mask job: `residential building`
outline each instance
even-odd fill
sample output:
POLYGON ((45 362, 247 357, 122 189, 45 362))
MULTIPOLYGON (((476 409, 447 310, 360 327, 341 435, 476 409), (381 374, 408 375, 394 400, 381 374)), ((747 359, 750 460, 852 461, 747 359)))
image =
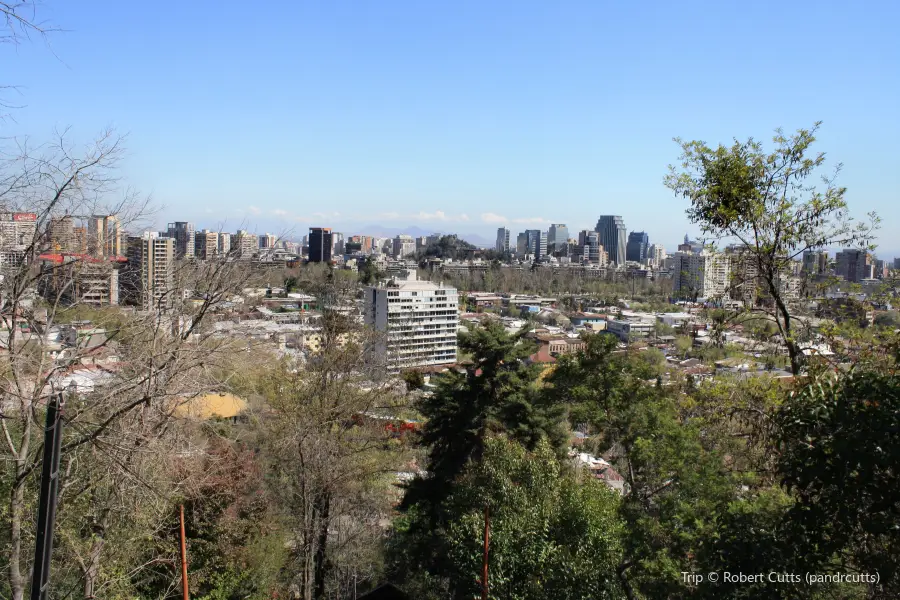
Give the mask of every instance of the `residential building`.
POLYGON ((645 232, 632 232, 628 235, 626 247, 626 260, 644 264, 647 258, 649 243, 649 235, 645 232))
POLYGON ((119 303, 119 271, 120 261, 125 261, 125 257, 103 258, 90 257, 82 253, 70 253, 54 248, 50 252, 40 255, 42 262, 42 277, 38 284, 38 291, 52 303, 59 301, 65 304, 83 304, 95 306, 114 305, 119 303))
POLYGON ((599 218, 595 230, 599 235, 600 245, 605 249, 609 257, 609 261, 617 266, 624 266, 626 259, 626 229, 622 216, 604 215, 599 218))
POLYGON ((164 237, 155 232, 145 232, 139 237, 129 239, 128 260, 125 274, 123 272, 124 286, 128 291, 126 295, 128 300, 146 310, 171 308, 174 304, 175 296, 174 281, 177 239, 170 237, 164 237))
POLYGON ((551 254, 561 251, 568 243, 568 227, 564 224, 551 224, 548 233, 547 238, 548 252, 551 254))
POLYGON ((252 234, 245 230, 238 230, 231 238, 230 242, 231 248, 231 253, 236 257, 240 259, 250 259, 253 255, 258 254, 258 240, 256 235, 252 234))
POLYGON ((204 229, 195 233, 195 257, 204 260, 212 259, 219 255, 219 232, 204 229))
POLYGON ((694 300, 701 298, 723 297, 728 289, 731 261, 724 253, 716 253, 705 250, 699 253, 677 252, 673 258, 673 291, 677 297, 694 300))
POLYGON ((379 344, 379 351, 386 357, 389 369, 396 371, 405 368, 456 363, 457 333, 459 318, 457 289, 425 281, 416 281, 414 271, 411 280, 401 281, 394 279, 383 286, 367 288, 365 298, 365 322, 384 335, 379 344))
POLYGON ((231 251, 231 242, 232 234, 227 232, 219 232, 217 238, 218 236, 218 254, 223 257, 228 256, 231 251))
POLYGON ((401 234, 395 237, 392 242, 392 256, 396 259, 401 259, 405 258, 409 255, 415 253, 416 249, 416 244, 415 240, 412 236, 401 234))
POLYGON ((332 256, 342 256, 345 252, 345 246, 344 235, 339 232, 332 232, 332 256))
POLYGON ((883 279, 888 276, 889 266, 887 261, 879 259, 875 260, 874 275, 877 279, 883 279))
POLYGON ((265 233, 259 236, 258 249, 274 249, 278 240, 277 236, 269 233, 265 233))
POLYGON ((849 282, 857 283, 864 279, 869 279, 874 277, 874 261, 872 256, 868 251, 857 249, 844 249, 836 254, 836 262, 835 273, 849 282))
POLYGON ((20 266, 26 259, 26 254, 37 251, 36 245, 37 215, 33 213, 0 213, 0 266, 20 266))
POLYGON ((601 266, 605 267, 608 261, 608 256, 604 249, 600 243, 600 235, 596 231, 584 230, 579 233, 578 244, 582 258, 582 262, 601 266))
POLYGON ((167 224, 167 231, 165 236, 170 238, 175 239, 175 255, 177 259, 190 259, 194 257, 195 243, 195 229, 194 224, 187 222, 175 222, 167 224))
POLYGON ((332 232, 330 228, 314 227, 309 229, 309 251, 308 260, 312 263, 328 263, 332 262, 333 242, 332 232))
POLYGON ((74 220, 72 216, 64 216, 52 220, 49 227, 50 237, 50 250, 54 252, 77 252, 76 247, 75 239, 74 220))
POLYGON ((828 262, 828 253, 825 251, 820 251, 804 251, 802 257, 802 271, 809 275, 822 275, 827 272, 828 262))
POLYGON ((615 320, 608 320, 606 324, 606 331, 614 335, 624 342, 628 342, 647 337, 655 330, 655 323, 647 321, 613 319, 615 320))
POLYGON ((510 251, 510 229, 501 227, 497 229, 497 234, 495 246, 495 250, 499 253, 504 254, 510 251))
POLYGON ((662 269, 666 258, 666 254, 664 246, 657 244, 652 244, 649 248, 647 257, 648 265, 656 269, 662 269))

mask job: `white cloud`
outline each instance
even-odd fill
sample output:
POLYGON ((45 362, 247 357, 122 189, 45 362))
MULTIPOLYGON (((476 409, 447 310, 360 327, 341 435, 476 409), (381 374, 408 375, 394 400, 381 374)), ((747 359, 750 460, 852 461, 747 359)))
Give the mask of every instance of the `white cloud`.
POLYGON ((548 223, 548 220, 542 217, 531 217, 529 218, 517 218, 512 220, 513 223, 522 224, 541 224, 548 223))
POLYGON ((272 215, 283 217, 288 215, 288 212, 282 209, 276 209, 272 211, 272 215))
POLYGON ((494 213, 487 212, 489 213, 483 213, 480 215, 483 222, 487 223, 491 223, 500 224, 508 222, 508 219, 504 216, 494 213))
POLYGON ((252 205, 250 205, 247 210, 254 215, 258 215, 261 213, 261 209, 259 207, 252 205))

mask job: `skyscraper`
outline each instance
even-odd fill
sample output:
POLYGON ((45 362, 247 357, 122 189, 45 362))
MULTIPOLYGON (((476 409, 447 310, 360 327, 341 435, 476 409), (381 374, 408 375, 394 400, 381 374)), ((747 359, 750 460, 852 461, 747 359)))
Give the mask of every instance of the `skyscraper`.
POLYGON ((256 235, 252 234, 245 230, 238 230, 230 239, 230 252, 239 259, 250 259, 253 255, 258 253, 258 239, 256 235))
POLYGON ((534 260, 539 260, 547 255, 547 233, 541 230, 525 230, 526 240, 526 253, 534 255, 534 260))
POLYGON ((551 224, 548 233, 548 250, 551 254, 561 250, 563 246, 567 245, 568 241, 568 230, 566 224, 551 224))
POLYGON ((501 227, 497 231, 495 250, 499 253, 503 254, 508 252, 510 248, 510 229, 501 227))
POLYGON ((871 254, 865 250, 855 249, 844 249, 836 254, 836 266, 835 271, 838 276, 843 277, 846 281, 857 283, 863 279, 868 279, 874 277, 874 260, 871 254))
POLYGON ((332 259, 333 244, 332 237, 332 233, 330 228, 324 228, 317 227, 309 229, 309 262, 315 263, 322 262, 329 263, 332 259))
POLYGON ((195 233, 195 257, 204 260, 214 259, 219 253, 219 236, 218 232, 206 229, 195 233))
POLYGON ((110 257, 122 255, 120 226, 117 217, 113 215, 94 215, 87 220, 88 246, 88 253, 96 257, 110 257))
POLYGON ((259 249, 271 249, 275 248, 277 240, 277 236, 269 233, 265 233, 259 236, 259 249))
POLYGON ((828 255, 826 251, 814 250, 812 251, 804 251, 802 257, 803 271, 808 274, 813 275, 820 275, 826 273, 828 262, 828 255))
POLYGON ((649 238, 646 232, 632 232, 628 235, 628 239, 626 247, 626 260, 631 261, 638 262, 642 264, 646 261, 649 244, 649 238))
POLYGON ((595 229, 600 236, 600 243, 609 255, 609 261, 617 266, 624 266, 626 259, 626 228, 621 216, 603 215, 599 219, 595 229))
POLYGON ((586 263, 605 266, 604 261, 600 260, 603 249, 599 241, 599 235, 596 231, 584 230, 579 233, 578 240, 582 255, 582 261, 586 263))

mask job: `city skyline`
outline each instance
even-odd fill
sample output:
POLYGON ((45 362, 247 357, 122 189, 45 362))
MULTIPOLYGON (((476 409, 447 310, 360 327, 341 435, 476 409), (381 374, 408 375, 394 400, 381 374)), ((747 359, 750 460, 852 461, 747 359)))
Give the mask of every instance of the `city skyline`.
POLYGON ((476 233, 490 240, 499 225, 524 230, 563 221, 574 231, 590 227, 599 214, 615 214, 664 243, 700 233, 684 219, 685 204, 662 185, 667 166, 678 161, 674 136, 724 144, 751 136, 767 143, 776 126, 789 131, 824 120, 816 148, 828 154, 828 165, 845 164, 838 182, 847 187, 851 214, 860 219, 872 209, 883 217, 878 253, 900 255, 900 184, 891 161, 891 142, 900 132, 897 119, 884 119, 900 101, 897 84, 885 76, 900 54, 900 43, 886 28, 898 18, 898 5, 884 2, 866 6, 799 2, 784 7, 776 24, 764 10, 742 11, 720 4, 601 7, 462 3, 449 7, 425 7, 406 2, 376 7, 318 5, 278 6, 273 14, 199 2, 177 7, 175 18, 140 5, 109 3, 78 6, 49 1, 42 6, 42 18, 65 29, 52 37, 52 49, 40 42, 20 45, 3 82, 17 87, 12 118, 3 122, 4 136, 27 135, 38 144, 72 123, 73 142, 85 143, 110 124, 129 134, 128 153, 120 171, 124 181, 155 199, 161 226, 177 219, 235 231, 248 219, 261 231, 320 226, 353 232, 371 224, 476 233), (758 51, 793 35, 789 22, 811 18, 817 31, 831 40, 826 49, 802 50, 802 68, 786 73, 777 54, 758 51), (720 83, 711 90, 680 74, 698 65, 716 72, 720 83), (769 86, 743 76, 749 66, 776 78, 769 86), (230 43, 248 31, 267 31, 251 46, 230 43), (684 44, 692 32, 703 32, 704 44, 684 44), (639 29, 613 25, 641 21, 639 29), (731 43, 753 37, 754 45, 731 43), (116 52, 96 52, 97 43, 116 52))

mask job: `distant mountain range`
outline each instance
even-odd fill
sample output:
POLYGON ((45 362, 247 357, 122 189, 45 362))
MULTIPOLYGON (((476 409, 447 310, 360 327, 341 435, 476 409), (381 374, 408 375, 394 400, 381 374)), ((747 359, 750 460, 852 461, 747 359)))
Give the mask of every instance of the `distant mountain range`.
POLYGON ((393 237, 397 235, 409 235, 415 237, 426 236, 436 234, 444 235, 450 233, 454 233, 460 238, 478 247, 494 247, 494 241, 476 233, 469 233, 449 232, 432 229, 427 230, 416 226, 410 226, 402 228, 392 227, 387 227, 376 225, 372 225, 358 229, 362 234, 380 237, 393 237))

